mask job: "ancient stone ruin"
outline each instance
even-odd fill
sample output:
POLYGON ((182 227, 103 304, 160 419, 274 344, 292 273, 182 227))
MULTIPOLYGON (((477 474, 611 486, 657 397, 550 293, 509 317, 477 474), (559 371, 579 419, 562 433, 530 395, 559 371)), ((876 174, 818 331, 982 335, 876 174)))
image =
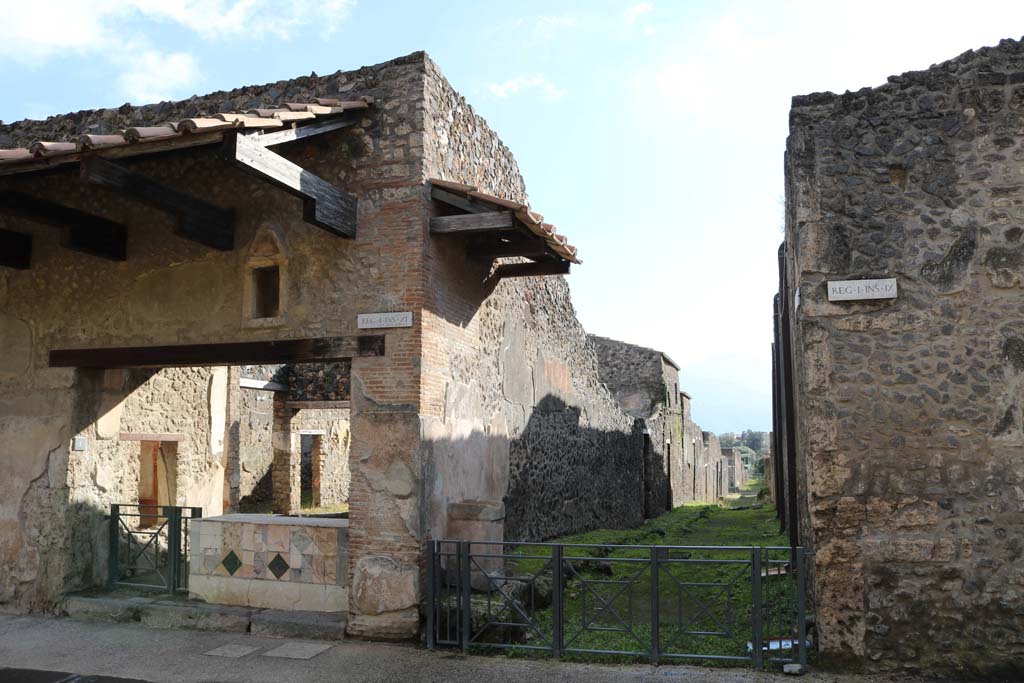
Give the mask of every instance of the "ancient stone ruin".
POLYGON ((528 206, 524 183, 510 152, 422 52, 376 66, 237 89, 158 105, 89 111, 0 126, 0 449, 0 604, 11 610, 49 610, 67 593, 107 583, 121 555, 111 557, 108 540, 114 505, 149 507, 129 525, 148 529, 165 509, 183 505, 191 512, 190 593, 216 603, 340 612, 353 635, 406 638, 419 632, 424 541, 433 538, 536 540, 595 528, 632 526, 683 500, 712 500, 723 491, 717 441, 694 426, 674 369, 656 396, 660 418, 625 409, 606 385, 597 350, 575 317, 565 276, 580 261, 576 248, 528 206), (348 505, 347 517, 301 517, 304 492, 313 506, 348 505))
POLYGON ((872 670, 902 669, 1020 675, 1024 654, 1024 423, 1022 419, 1024 364, 1024 255, 1021 163, 1024 159, 1024 43, 1007 40, 921 71, 891 77, 885 85, 842 94, 820 93, 793 98, 786 158, 786 238, 780 254, 780 294, 776 301, 776 476, 791 537, 814 551, 814 593, 820 649, 832 661, 847 660, 872 670))

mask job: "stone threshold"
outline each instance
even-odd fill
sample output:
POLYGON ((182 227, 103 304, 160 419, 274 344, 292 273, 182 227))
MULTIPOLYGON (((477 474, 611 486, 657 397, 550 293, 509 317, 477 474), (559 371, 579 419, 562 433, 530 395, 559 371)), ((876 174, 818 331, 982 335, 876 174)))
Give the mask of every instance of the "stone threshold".
POLYGON ((64 598, 59 605, 59 613, 74 619, 115 623, 138 623, 146 627, 242 633, 271 637, 326 640, 343 640, 347 622, 344 613, 332 613, 262 609, 213 604, 165 595, 123 595, 115 592, 107 594, 71 595, 64 598))

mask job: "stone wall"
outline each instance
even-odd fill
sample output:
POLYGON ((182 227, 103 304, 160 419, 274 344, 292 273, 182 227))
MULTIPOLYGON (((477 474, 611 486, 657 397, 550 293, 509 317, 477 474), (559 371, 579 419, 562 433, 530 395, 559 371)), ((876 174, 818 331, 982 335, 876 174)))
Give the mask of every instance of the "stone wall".
POLYGON ((786 262, 790 291, 796 292, 793 335, 800 487, 807 494, 801 529, 802 542, 815 548, 817 619, 821 650, 832 660, 844 657, 867 668, 990 673, 1015 678, 1024 671, 1024 572, 1024 458, 1024 401, 1024 242, 1021 167, 1024 155, 1024 44, 1005 41, 924 70, 893 77, 883 86, 840 95, 822 93, 794 98, 786 159, 786 262), (829 303, 826 280, 896 277, 897 299, 829 303))
MULTIPOLYGON (((469 260, 457 242, 434 239, 429 242, 430 288, 423 315, 424 344, 421 410, 424 436, 423 476, 429 496, 426 509, 428 537, 443 538, 448 534, 449 508, 472 502, 464 507, 491 511, 504 504, 504 538, 534 540, 600 527, 628 527, 642 522, 642 434, 634 419, 623 412, 599 378, 595 350, 576 318, 564 276, 487 281, 488 267, 469 260)), ((485 192, 525 202, 525 186, 512 155, 495 134, 446 81, 433 64, 427 64, 426 103, 429 116, 424 138, 425 176, 474 184, 485 192)))
POLYGON ((267 508, 271 499, 271 468, 273 461, 273 402, 274 392, 248 388, 240 390, 241 406, 241 413, 239 421, 239 510, 244 511, 267 508))
POLYGON ((678 389, 678 369, 662 352, 595 335, 587 335, 597 350, 600 380, 611 390, 623 411, 630 415, 643 419, 646 431, 644 473, 645 517, 653 517, 688 501, 685 484, 681 395, 678 389))

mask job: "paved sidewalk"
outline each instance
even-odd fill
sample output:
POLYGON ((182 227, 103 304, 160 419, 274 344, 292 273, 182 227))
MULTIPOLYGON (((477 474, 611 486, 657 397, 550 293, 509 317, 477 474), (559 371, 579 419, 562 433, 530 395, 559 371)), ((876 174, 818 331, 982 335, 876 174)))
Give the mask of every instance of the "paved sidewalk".
POLYGON ((448 651, 429 652, 415 646, 348 640, 336 643, 291 640, 230 633, 153 629, 131 624, 108 624, 42 616, 0 615, 0 668, 70 672, 84 676, 113 676, 159 683, 350 683, 428 681, 479 683, 615 682, 674 683, 857 683, 892 679, 813 674, 798 678, 740 670, 719 670, 677 666, 602 666, 463 655, 448 651))

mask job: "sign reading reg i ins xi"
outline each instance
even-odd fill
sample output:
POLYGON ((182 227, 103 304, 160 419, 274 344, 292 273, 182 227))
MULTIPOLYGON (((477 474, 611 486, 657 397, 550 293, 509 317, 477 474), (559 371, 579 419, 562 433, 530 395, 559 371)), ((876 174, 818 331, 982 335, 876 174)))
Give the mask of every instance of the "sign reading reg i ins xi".
POLYGON ((881 299, 897 299, 897 281, 894 277, 885 279, 856 280, 844 281, 827 281, 828 301, 843 301, 881 299))

